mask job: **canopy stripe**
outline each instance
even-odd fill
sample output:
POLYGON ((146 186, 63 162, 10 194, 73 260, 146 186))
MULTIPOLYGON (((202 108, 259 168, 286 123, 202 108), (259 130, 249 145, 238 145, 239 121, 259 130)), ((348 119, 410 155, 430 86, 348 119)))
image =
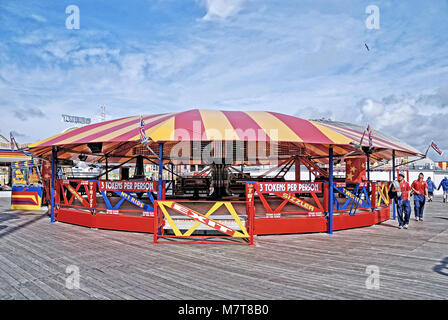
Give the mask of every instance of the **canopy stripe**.
MULTIPOLYGON (((277 142, 282 144, 282 150, 288 150, 287 144, 305 148, 308 154, 314 156, 323 156, 328 155, 328 147, 333 144, 335 155, 341 155, 354 150, 353 143, 359 143, 363 134, 361 130, 335 122, 318 120, 311 121, 288 115, 270 111, 228 111, 196 109, 175 113, 168 113, 147 115, 143 116, 146 134, 154 142, 165 142, 176 143, 180 141, 240 141, 277 142)), ((47 138, 29 146, 31 152, 36 156, 48 157, 53 146, 61 146, 60 158, 70 158, 70 151, 89 154, 87 143, 103 142, 103 154, 111 153, 115 156, 124 157, 133 155, 132 147, 140 146, 139 134, 140 116, 133 116, 89 125, 47 138), (118 153, 113 150, 124 145, 118 153)), ((399 143, 396 139, 386 139, 374 130, 373 145, 377 156, 390 160, 393 149, 397 152, 397 156, 420 155, 418 151, 407 145, 399 143)), ((367 136, 363 140, 363 145, 369 145, 367 136)), ((92 155, 92 160, 100 155, 92 155)))

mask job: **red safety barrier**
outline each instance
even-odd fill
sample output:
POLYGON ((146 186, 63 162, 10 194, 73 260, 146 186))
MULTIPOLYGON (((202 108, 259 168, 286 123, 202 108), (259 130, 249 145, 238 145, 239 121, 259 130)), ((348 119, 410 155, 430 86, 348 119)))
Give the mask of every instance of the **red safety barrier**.
POLYGON ((97 185, 96 181, 82 180, 56 180, 56 186, 55 201, 56 207, 67 207, 94 210, 96 209, 96 195, 97 185))
POLYGON ((254 208, 256 217, 263 214, 265 218, 280 218, 284 216, 302 215, 305 216, 324 216, 324 204, 323 197, 319 198, 318 194, 324 194, 323 183, 319 182, 253 182, 254 190, 258 197, 253 196, 254 201, 250 203, 254 208), (281 202, 274 208, 272 207, 274 199, 281 202), (263 206, 256 206, 255 199, 259 200, 263 206), (285 208, 288 203, 290 211, 285 208))
MULTIPOLYGON (((153 232, 153 202, 157 197, 158 187, 158 183, 153 181, 131 181, 57 180, 55 192, 55 217, 57 221, 65 222, 95 228, 129 231, 144 232, 153 232), (149 198, 144 201, 131 193, 147 193, 149 198)), ((163 190, 162 199, 164 199, 165 193, 165 183, 162 189, 163 190)))
MULTIPOLYGON (((256 182, 246 183, 246 201, 211 201, 157 200, 158 182, 146 181, 135 182, 120 181, 58 180, 56 184, 55 201, 55 219, 61 221, 96 228, 154 233, 154 243, 170 241, 204 243, 238 243, 253 244, 253 235, 322 232, 328 231, 329 184, 324 182, 256 182), (141 198, 140 193, 145 193, 149 196, 141 198)), ((390 218, 390 202, 387 182, 374 182, 355 185, 342 183, 334 183, 333 230, 339 230, 372 225, 390 218)))

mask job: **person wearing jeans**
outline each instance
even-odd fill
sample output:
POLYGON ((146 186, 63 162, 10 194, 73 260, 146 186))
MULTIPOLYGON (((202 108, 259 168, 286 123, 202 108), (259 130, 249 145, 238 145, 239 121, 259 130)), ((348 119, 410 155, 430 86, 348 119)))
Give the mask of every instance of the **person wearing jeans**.
POLYGON ((405 228, 406 229, 408 228, 411 212, 411 208, 409 199, 409 195, 411 188, 408 182, 404 180, 404 174, 400 172, 398 179, 399 185, 399 189, 395 188, 391 190, 397 194, 396 198, 397 214, 399 225, 399 229, 405 228))
POLYGON ((423 173, 419 173, 418 180, 416 180, 412 183, 411 188, 414 194, 414 207, 415 217, 416 221, 423 221, 423 212, 426 198, 427 200, 428 198, 428 187, 426 183, 423 179, 424 177, 423 173))
POLYGON ((448 180, 446 176, 445 176, 443 180, 441 181, 437 190, 439 190, 442 186, 443 194, 443 202, 447 202, 448 198, 448 180))

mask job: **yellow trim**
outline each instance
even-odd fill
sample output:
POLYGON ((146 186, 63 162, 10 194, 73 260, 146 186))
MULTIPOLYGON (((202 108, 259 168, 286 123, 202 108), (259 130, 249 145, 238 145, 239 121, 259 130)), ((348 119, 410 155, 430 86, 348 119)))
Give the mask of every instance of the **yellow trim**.
POLYGON ((11 210, 41 210, 41 205, 11 205, 11 210))
MULTIPOLYGON (((219 208, 222 206, 223 202, 216 202, 204 216, 207 217, 208 217, 213 213, 219 208)), ((196 229, 201 224, 203 224, 200 222, 196 222, 196 224, 194 225, 188 230, 182 235, 184 236, 190 236, 196 229)))
POLYGON ((228 202, 225 202, 225 205, 232 216, 237 223, 243 233, 243 234, 235 230, 234 238, 235 237, 249 237, 249 235, 246 229, 239 218, 232 204, 228 202), (238 233, 238 235, 235 234, 238 233))
POLYGON ((162 201, 164 202, 159 201, 158 203, 166 219, 172 228, 176 236, 182 236, 182 234, 172 219, 170 215, 166 209, 164 205, 166 204, 167 205, 172 203, 169 201, 162 201))
POLYGON ((388 193, 388 188, 386 184, 382 184, 381 188, 378 188, 378 194, 377 205, 375 206, 380 206, 381 202, 382 199, 386 205, 389 205, 390 201, 390 199, 386 196, 388 193))
POLYGON ((36 203, 40 204, 40 199, 41 199, 37 194, 33 195, 17 195, 13 193, 12 192, 11 198, 13 199, 20 198, 18 199, 25 198, 32 198, 36 203))

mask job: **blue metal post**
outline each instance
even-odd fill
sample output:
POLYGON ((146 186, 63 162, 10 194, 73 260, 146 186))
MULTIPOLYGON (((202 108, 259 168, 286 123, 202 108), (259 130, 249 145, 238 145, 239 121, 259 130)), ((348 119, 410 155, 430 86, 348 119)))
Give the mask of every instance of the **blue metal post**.
MULTIPOLYGON (((158 174, 158 195, 157 199, 160 200, 162 200, 163 190, 163 143, 159 143, 159 155, 158 174)), ((158 234, 161 235, 161 226, 158 230, 158 234)))
POLYGON ((163 186, 163 143, 159 143, 159 155, 158 174, 158 200, 162 200, 163 186))
POLYGON ((333 206, 334 202, 333 197, 334 193, 333 184, 333 148, 334 147, 330 146, 329 151, 329 200, 328 211, 329 209, 328 218, 328 233, 331 234, 333 233, 333 206))
POLYGON ((367 154, 367 181, 371 182, 370 181, 370 154, 367 154))
POLYGON ((53 147, 52 150, 51 169, 51 182, 50 186, 51 190, 51 223, 55 222, 54 207, 55 209, 55 187, 56 169, 57 151, 56 147, 53 147))
MULTIPOLYGON (((395 174, 396 170, 395 163, 395 150, 392 150, 392 179, 394 182, 396 178, 395 174)), ((395 201, 396 200, 392 199, 393 213, 393 220, 396 220, 396 214, 395 201)))

